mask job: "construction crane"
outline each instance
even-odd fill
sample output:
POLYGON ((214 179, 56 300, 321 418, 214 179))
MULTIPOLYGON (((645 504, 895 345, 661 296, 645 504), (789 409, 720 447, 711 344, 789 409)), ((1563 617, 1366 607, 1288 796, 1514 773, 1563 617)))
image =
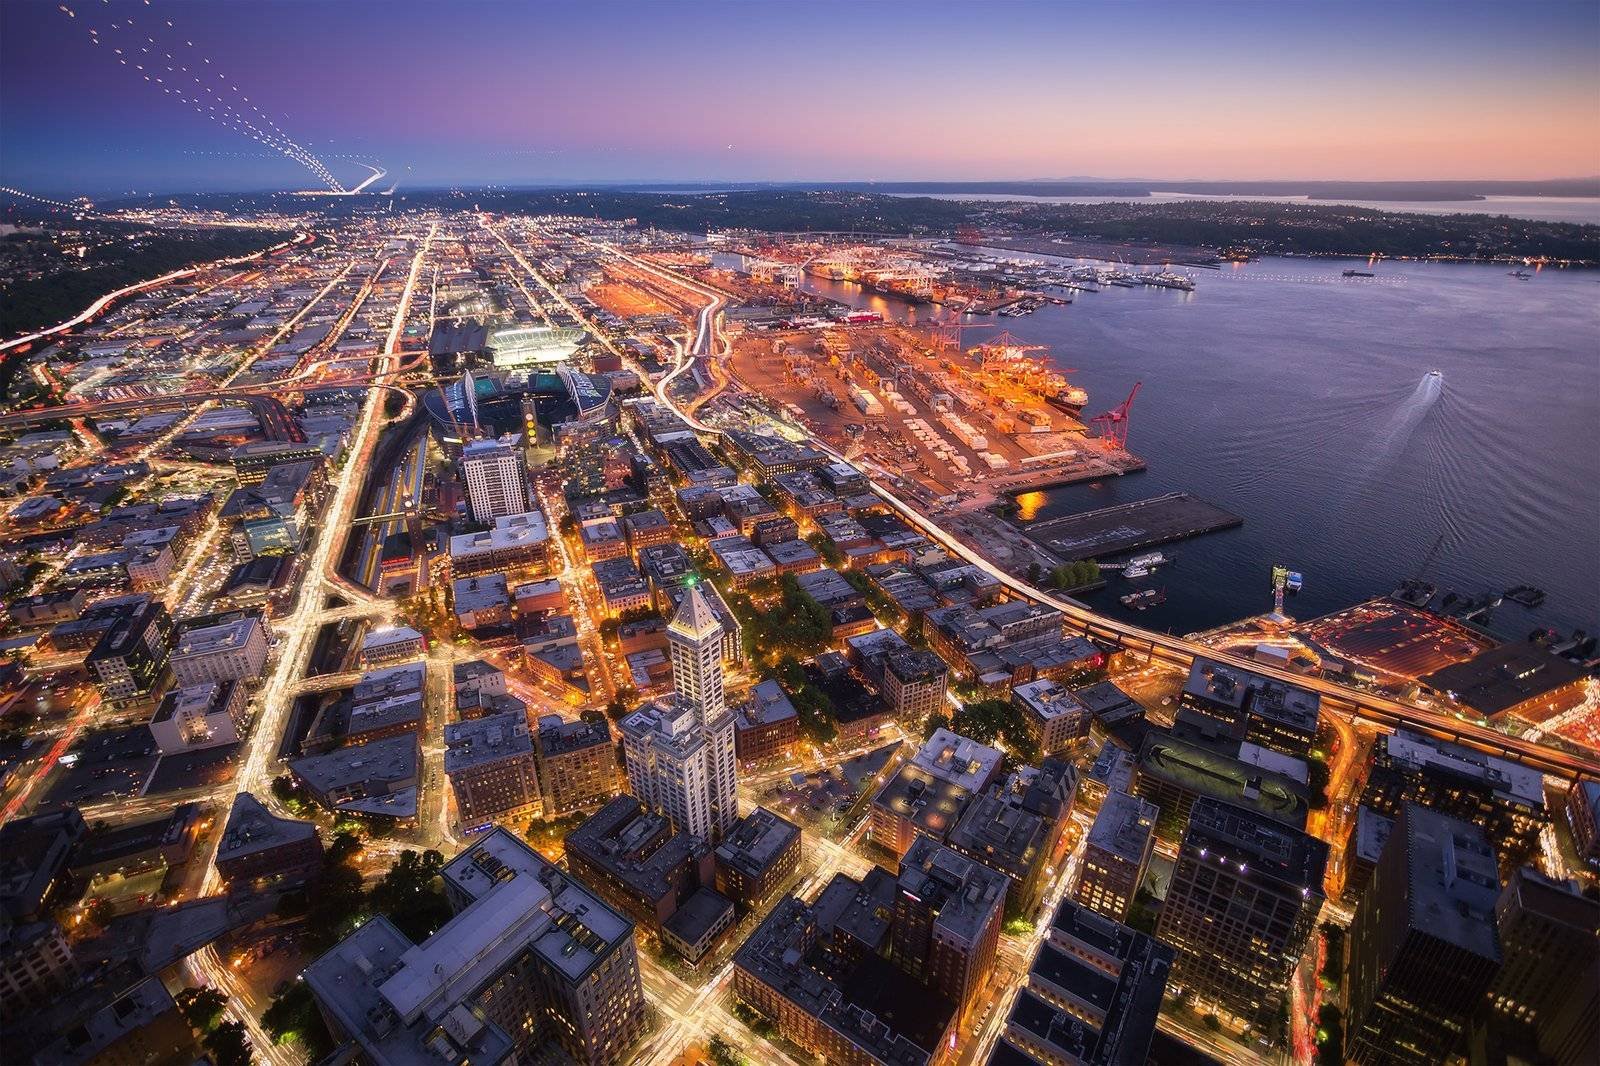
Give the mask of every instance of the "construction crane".
POLYGON ((1142 385, 1142 381, 1136 382, 1126 399, 1118 406, 1091 419, 1091 423, 1095 426, 1101 439, 1106 441, 1119 450, 1124 450, 1126 446, 1130 407, 1142 385))

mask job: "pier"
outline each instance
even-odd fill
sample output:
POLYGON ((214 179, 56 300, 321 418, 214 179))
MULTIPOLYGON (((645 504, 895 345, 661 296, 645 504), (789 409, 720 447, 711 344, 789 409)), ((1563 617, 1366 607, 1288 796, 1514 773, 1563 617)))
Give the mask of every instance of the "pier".
POLYGON ((1064 560, 1073 561, 1134 551, 1242 525, 1242 518, 1186 493, 1178 492, 1032 524, 1024 529, 1029 537, 1064 560))

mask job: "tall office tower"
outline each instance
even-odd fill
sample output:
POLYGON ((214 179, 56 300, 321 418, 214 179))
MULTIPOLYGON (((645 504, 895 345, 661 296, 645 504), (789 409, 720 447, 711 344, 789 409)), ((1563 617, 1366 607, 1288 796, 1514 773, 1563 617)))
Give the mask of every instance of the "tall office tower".
POLYGON ((476 522, 489 523, 501 516, 525 513, 531 509, 527 466, 524 459, 521 434, 509 434, 496 440, 475 441, 467 444, 463 451, 462 468, 472 515, 476 522))
POLYGON ((668 627, 668 638, 675 691, 698 709, 702 717, 709 721, 720 717, 726 709, 721 651, 722 627, 699 587, 695 584, 684 598, 668 627))
POLYGON ((1501 964, 1494 910, 1499 891, 1495 855, 1480 830, 1468 823, 1419 805, 1405 804, 1356 912, 1349 936, 1347 1046, 1351 1060, 1370 1066, 1423 1066, 1445 1060, 1462 1044, 1467 1023, 1480 1008, 1501 964))
POLYGON ((1256 1025, 1276 1026, 1293 970, 1302 953, 1324 899, 1322 886, 1328 851, 1326 844, 1254 811, 1201 796, 1194 803, 1156 935, 1176 950, 1172 983, 1195 992, 1197 998, 1220 1013, 1256 1025))
POLYGON ((573 1061, 590 1066, 622 1062, 647 1023, 632 922, 612 909, 575 877, 548 862, 514 834, 498 826, 445 866, 441 877, 454 917, 430 937, 416 945, 384 916, 371 919, 306 968, 303 975, 344 1058, 385 1066, 427 1063, 510 1063, 543 1060, 545 1045, 554 1041, 573 1061))
POLYGON ((956 1006, 957 1018, 964 1017, 993 968, 1007 890, 1005 876, 928 838, 918 837, 900 863, 891 932, 891 961, 904 972, 948 997, 956 1006))
POLYGON ((1600 971, 1600 901, 1580 894, 1572 883, 1548 879, 1530 867, 1516 870, 1500 895, 1495 908, 1504 962, 1490 991, 1490 1003, 1500 1016, 1530 1027, 1541 1055, 1565 1066, 1592 1060, 1600 1050, 1600 980, 1593 979, 1600 971))
POLYGON ((720 647, 723 630, 698 587, 691 587, 667 629, 676 691, 642 706, 621 722, 628 777, 634 794, 646 805, 668 817, 679 832, 692 833, 716 844, 737 820, 735 718, 725 703, 720 647))

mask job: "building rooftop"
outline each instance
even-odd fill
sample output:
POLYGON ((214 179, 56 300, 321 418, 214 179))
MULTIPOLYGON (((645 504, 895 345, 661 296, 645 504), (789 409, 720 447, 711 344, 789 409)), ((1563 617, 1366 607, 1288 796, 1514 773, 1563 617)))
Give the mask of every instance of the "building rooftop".
POLYGON ((242 791, 236 794, 215 858, 218 863, 287 845, 319 838, 314 823, 278 817, 272 814, 249 792, 242 791))
POLYGON ((536 547, 548 541, 548 528, 544 515, 539 510, 497 517, 493 528, 483 531, 452 536, 449 542, 449 553, 452 559, 461 559, 488 552, 536 547))
POLYGON ((220 712, 226 709, 239 683, 233 679, 225 682, 206 682, 200 684, 169 689, 164 695, 151 720, 152 724, 168 721, 178 715, 206 715, 220 712))
POLYGON ((1406 804, 1394 830, 1401 838, 1391 835, 1390 846, 1404 844, 1409 880, 1409 923, 1411 927, 1477 955, 1496 960, 1501 958, 1494 910, 1500 891, 1496 855, 1478 827, 1417 804, 1406 804))
POLYGON ((633 923, 609 907, 579 881, 546 860, 510 831, 498 826, 446 865, 442 873, 447 884, 476 901, 507 877, 534 876, 549 892, 548 912, 554 921, 534 940, 534 952, 571 981, 580 981, 616 944, 633 936, 633 923))
POLYGON ((1320 696, 1309 690, 1281 682, 1253 672, 1199 658, 1194 661, 1183 692, 1210 702, 1242 710, 1254 715, 1283 723, 1303 732, 1315 732, 1320 712, 1320 696))
POLYGON ((1272 878, 1288 888, 1299 888, 1305 896, 1321 896, 1328 851, 1326 843, 1253 811, 1207 797, 1200 797, 1194 801, 1184 841, 1184 848, 1198 849, 1201 856, 1234 863, 1241 873, 1252 872, 1272 878))
POLYGON ((1090 711, 1076 694, 1057 681, 1046 678, 1018 685, 1013 690, 1014 697, 1022 702, 1042 720, 1049 721, 1065 716, 1084 716, 1090 711))
POLYGON ((974 797, 948 835, 947 841, 951 847, 1018 881, 1026 880, 1036 860, 1042 860, 1050 834, 1051 825, 1045 818, 992 792, 974 797))
POLYGON ((956 823, 973 792, 912 763, 902 766, 874 797, 873 804, 913 823, 918 830, 941 840, 956 823))
POLYGON ((472 768, 513 758, 532 756, 533 744, 525 714, 510 712, 490 715, 447 724, 444 729, 444 739, 446 747, 444 765, 446 774, 456 774, 472 768))
POLYGON ((1372 864, 1378 863, 1396 820, 1380 813, 1363 804, 1358 806, 1356 824, 1353 830, 1355 853, 1360 859, 1372 864))
POLYGON ((1134 863, 1139 863, 1145 854, 1159 814, 1159 808, 1137 797, 1121 791, 1113 791, 1108 793, 1099 810, 1089 834, 1089 845, 1134 863))
POLYGON ((413 732, 294 760, 290 765, 293 770, 313 791, 324 794, 359 785, 375 786, 363 789, 370 795, 392 791, 395 784, 415 782, 418 765, 418 738, 413 732))
POLYGON ((648 811, 634 796, 622 795, 616 797, 589 817, 566 837, 566 849, 605 871, 636 894, 652 901, 661 900, 675 891, 677 871, 695 856, 705 854, 706 842, 694 834, 674 833, 667 817, 648 811))
POLYGON ((477 577, 456 578, 452 583, 452 601, 457 615, 508 606, 510 601, 505 576, 500 574, 489 574, 477 577))
MULTIPOLYGON (((1226 736, 1210 738, 1186 729, 1181 717, 1170 734, 1152 730, 1144 740, 1138 761, 1138 779, 1150 778, 1167 783, 1189 793, 1247 807, 1286 825, 1303 828, 1310 808, 1303 766, 1300 776, 1290 776, 1241 755, 1245 747, 1240 741, 1226 736)), ((1262 749, 1250 744, 1253 753, 1262 749)))
POLYGON ((918 837, 901 861, 897 883, 899 892, 919 900, 933 912, 935 933, 952 936, 971 944, 988 922, 1003 909, 1007 891, 1006 876, 927 837, 918 837))
POLYGON ((934 776, 948 781, 971 792, 982 791, 993 779, 1004 756, 998 750, 941 727, 935 731, 914 755, 911 762, 934 776))
POLYGON ((1435 740, 1402 728, 1380 739, 1390 758, 1404 765, 1470 781, 1522 804, 1542 809, 1544 805, 1543 776, 1536 770, 1510 761, 1479 753, 1460 745, 1435 740))
POLYGON ((715 852, 717 861, 752 878, 759 878, 801 834, 798 826, 765 807, 758 806, 753 809, 726 834, 715 852))
POLYGON ((798 712, 776 679, 767 679, 754 686, 751 690, 749 699, 739 710, 737 724, 739 728, 752 728, 798 717, 798 712))
POLYGON ((422 633, 408 626, 384 626, 368 632, 363 639, 363 652, 370 652, 422 640, 422 633))
MULTIPOLYGON (((843 983, 808 963, 806 946, 819 925, 816 911, 797 897, 787 897, 776 906, 736 952, 734 959, 736 965, 842 1036, 888 1066, 927 1066, 935 1048, 918 1044, 911 1034, 848 997, 843 983)), ((845 892, 853 896, 858 885, 841 873, 834 881, 843 879, 845 892)), ((928 993, 925 1003, 924 1022, 937 998, 928 993)), ((922 990, 910 982, 899 979, 888 983, 922 990)))
POLYGON ((1513 642, 1483 652, 1466 661, 1447 666, 1421 678, 1422 683, 1437 691, 1447 693, 1456 700, 1487 717, 1502 713, 1530 700, 1534 700, 1568 686, 1581 683, 1587 675, 1581 667, 1542 648, 1526 642, 1513 642))
POLYGON ((725 921, 727 916, 734 908, 733 902, 712 889, 702 887, 695 890, 673 912, 663 924, 663 930, 687 944, 696 944, 720 923, 725 921))

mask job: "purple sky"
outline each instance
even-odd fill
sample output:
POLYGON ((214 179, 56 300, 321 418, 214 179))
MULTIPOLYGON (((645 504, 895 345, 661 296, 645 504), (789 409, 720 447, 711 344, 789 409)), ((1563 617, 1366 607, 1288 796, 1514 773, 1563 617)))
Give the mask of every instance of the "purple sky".
POLYGON ((210 108, 217 95, 267 129, 238 99, 245 96, 349 185, 364 176, 356 160, 374 159, 410 186, 568 181, 1021 179, 1072 176, 1171 178, 1550 178, 1600 173, 1600 11, 1591 0, 1572 3, 1133 3, 998 4, 594 2, 542 6, 467 2, 67 0, 71 17, 46 0, 0 1, 0 182, 54 192, 310 187, 309 170, 178 100, 180 90, 210 108))

